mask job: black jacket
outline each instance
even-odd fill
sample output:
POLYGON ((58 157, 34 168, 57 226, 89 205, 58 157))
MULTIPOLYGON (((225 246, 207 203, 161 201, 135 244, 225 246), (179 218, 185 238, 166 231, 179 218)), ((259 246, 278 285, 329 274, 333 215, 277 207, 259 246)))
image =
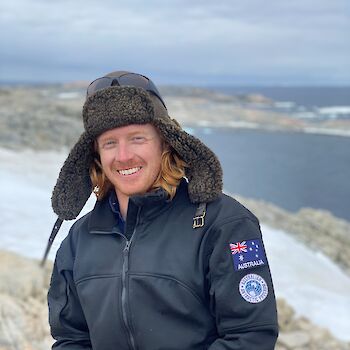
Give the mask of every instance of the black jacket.
POLYGON ((235 200, 225 195, 208 204, 203 228, 192 229, 192 222, 197 206, 190 203, 187 192, 187 183, 183 180, 173 201, 167 201, 162 191, 129 199, 125 232, 119 232, 115 216, 110 207, 108 199, 97 202, 94 210, 75 223, 57 253, 48 296, 50 325, 52 335, 56 340, 53 349, 71 349, 118 350, 130 349, 149 350, 217 350, 221 349, 260 350, 273 350, 278 332, 275 300, 270 273, 266 258, 258 263, 251 263, 239 266, 234 251, 252 243, 261 242, 260 255, 264 253, 258 221, 255 216, 235 200), (252 289, 259 287, 260 299, 249 294, 252 289))

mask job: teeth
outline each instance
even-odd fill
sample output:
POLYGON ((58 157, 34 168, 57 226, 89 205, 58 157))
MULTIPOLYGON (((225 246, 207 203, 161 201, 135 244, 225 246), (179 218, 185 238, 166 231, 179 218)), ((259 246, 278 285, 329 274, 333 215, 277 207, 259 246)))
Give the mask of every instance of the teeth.
POLYGON ((141 167, 136 167, 132 168, 123 170, 118 170, 118 172, 122 175, 130 175, 134 173, 135 173, 141 169, 141 167))

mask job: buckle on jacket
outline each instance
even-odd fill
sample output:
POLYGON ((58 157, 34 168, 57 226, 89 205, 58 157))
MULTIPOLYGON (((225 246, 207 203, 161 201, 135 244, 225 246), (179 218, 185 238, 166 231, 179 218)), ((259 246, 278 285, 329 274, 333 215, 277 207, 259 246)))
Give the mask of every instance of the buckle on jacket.
POLYGON ((193 228, 199 228, 204 226, 204 218, 206 214, 206 203, 200 203, 197 208, 195 215, 193 218, 193 228))
POLYGON ((205 226, 204 225, 204 223, 205 211, 202 215, 194 217, 193 220, 193 228, 197 228, 205 226))

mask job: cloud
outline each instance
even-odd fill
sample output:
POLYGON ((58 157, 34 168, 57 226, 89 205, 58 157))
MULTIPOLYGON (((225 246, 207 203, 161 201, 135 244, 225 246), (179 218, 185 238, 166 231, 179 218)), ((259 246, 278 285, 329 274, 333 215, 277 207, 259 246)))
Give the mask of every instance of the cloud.
POLYGON ((350 47, 347 35, 350 31, 350 10, 347 0, 291 1, 282 0, 233 2, 228 0, 218 2, 177 0, 166 2, 158 0, 104 1, 103 6, 97 0, 48 2, 43 0, 15 0, 2 4, 0 15, 0 38, 5 54, 0 57, 0 80, 13 79, 17 71, 21 73, 18 79, 68 79, 93 78, 95 74, 121 68, 147 72, 157 76, 165 82, 208 83, 228 77, 251 77, 258 76, 271 81, 302 80, 305 74, 315 80, 350 82, 350 47))

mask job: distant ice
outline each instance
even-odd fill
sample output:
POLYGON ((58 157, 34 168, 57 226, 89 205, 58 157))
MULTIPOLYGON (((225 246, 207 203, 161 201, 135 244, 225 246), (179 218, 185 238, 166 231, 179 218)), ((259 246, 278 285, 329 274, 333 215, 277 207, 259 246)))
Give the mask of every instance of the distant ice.
POLYGON ((75 99, 82 96, 82 94, 79 90, 79 92, 62 92, 57 94, 57 97, 60 99, 75 99))
POLYGON ((334 117, 336 118, 337 117, 341 115, 349 115, 350 117, 350 106, 334 106, 330 107, 326 107, 320 108, 318 109, 318 113, 328 116, 329 118, 334 117))
POLYGON ((274 107, 282 109, 284 109, 288 110, 296 107, 296 106, 295 102, 289 101, 275 101, 274 103, 274 107))
POLYGON ((313 134, 326 135, 341 136, 346 137, 350 137, 350 130, 342 129, 333 129, 314 127, 305 127, 303 130, 303 132, 313 134))
POLYGON ((312 111, 302 111, 300 112, 294 113, 293 116, 300 119, 314 119, 318 118, 318 114, 312 111))
MULTIPOLYGON (((274 282, 276 295, 285 298, 290 305, 295 309, 298 315, 303 315, 319 325, 328 328, 337 338, 350 341, 350 278, 325 256, 317 251, 312 250, 295 240, 289 235, 282 231, 276 230, 262 224, 262 228, 265 244, 274 282)), ((7 249, 29 257, 41 258, 43 254, 49 235, 56 218, 51 208, 50 198, 52 189, 55 183, 61 166, 66 157, 66 153, 24 151, 18 152, 0 149, 0 179, 2 198, 0 202, 0 249, 7 249)), ((72 222, 65 222, 62 227, 48 258, 53 259, 60 243, 67 234, 72 222)), ((93 195, 83 210, 82 215, 93 208, 94 200, 93 195)))

